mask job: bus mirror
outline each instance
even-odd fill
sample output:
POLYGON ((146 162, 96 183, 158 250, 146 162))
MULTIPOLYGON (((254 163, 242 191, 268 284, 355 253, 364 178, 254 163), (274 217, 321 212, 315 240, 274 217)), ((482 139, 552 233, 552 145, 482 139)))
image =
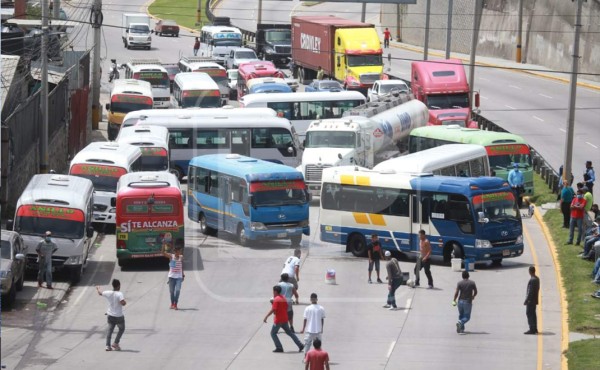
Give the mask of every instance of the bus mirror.
POLYGON ((295 149, 291 146, 290 145, 287 149, 288 153, 293 154, 294 150, 295 149))
POLYGON ((342 154, 340 153, 338 153, 338 159, 342 160, 340 159, 342 159, 342 154))
POLYGON ((108 102, 105 106, 106 110, 109 111, 110 111, 110 105, 108 102))
POLYGON ((92 238, 94 234, 94 230, 93 226, 89 226, 87 229, 87 231, 86 235, 88 238, 92 238))
POLYGON ((111 198, 110 205, 111 203, 111 207, 116 207, 116 198, 112 197, 114 198, 111 198))
POLYGON ((254 208, 256 208, 256 203, 255 199, 253 195, 250 195, 248 198, 250 205, 254 208))
POLYGON ((480 97, 479 92, 475 92, 474 97, 475 102, 474 100, 475 107, 477 107, 477 109, 480 105, 480 97))
POLYGON ((478 212, 478 222, 483 223, 488 223, 489 221, 489 219, 485 217, 485 216, 484 212, 478 212))
POLYGON ((14 220, 10 219, 8 221, 7 219, 6 225, 6 229, 10 231, 12 231, 14 228, 14 220))
POLYGON ((300 146, 300 150, 301 148, 303 151, 306 146, 306 139, 304 139, 301 144, 300 146))

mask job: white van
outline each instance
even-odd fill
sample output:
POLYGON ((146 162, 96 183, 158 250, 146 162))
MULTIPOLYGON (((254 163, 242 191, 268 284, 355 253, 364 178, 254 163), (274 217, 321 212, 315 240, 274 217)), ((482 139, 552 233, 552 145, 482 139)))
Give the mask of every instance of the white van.
POLYGON ((117 143, 129 144, 140 147, 142 152, 141 163, 141 171, 168 171, 170 161, 169 138, 169 132, 167 128, 159 126, 141 125, 126 127, 121 130, 116 140, 117 143))
POLYGON ((38 174, 32 178, 18 200, 14 220, 7 221, 7 228, 17 231, 22 237, 26 246, 27 269, 38 270, 36 247, 45 235, 46 231, 51 231, 53 241, 59 249, 53 254, 52 263, 53 270, 67 270, 73 283, 77 283, 80 279, 88 257, 94 233, 92 225, 93 201, 94 184, 88 179, 74 176, 50 174, 38 174))
POLYGON ((202 72, 183 72, 176 75, 173 88, 173 107, 180 108, 198 107, 205 108, 216 108, 222 106, 222 102, 219 87, 215 81, 207 74, 202 72))
POLYGON ((140 170, 142 153, 139 147, 127 144, 122 144, 114 142, 92 142, 78 153, 71 162, 70 167, 69 174, 85 178, 91 180, 94 186, 94 203, 93 222, 108 224, 116 224, 115 216, 116 210, 114 203, 116 199, 117 182, 122 175, 131 172, 136 172, 140 170))

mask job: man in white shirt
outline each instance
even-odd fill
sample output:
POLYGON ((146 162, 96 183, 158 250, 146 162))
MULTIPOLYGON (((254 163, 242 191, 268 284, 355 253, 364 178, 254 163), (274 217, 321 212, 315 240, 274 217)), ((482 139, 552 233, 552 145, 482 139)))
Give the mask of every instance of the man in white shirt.
POLYGON ((106 314, 107 316, 108 328, 106 340, 106 351, 112 351, 113 349, 119 351, 121 350, 119 343, 125 329, 125 321, 122 307, 126 305, 123 293, 120 290, 120 281, 114 278, 112 281, 113 290, 100 291, 100 287, 96 285, 96 289, 99 295, 105 297, 108 302, 108 306, 106 314), (115 326, 119 329, 114 342, 111 348, 111 339, 115 326))
POLYGON ((299 269, 301 254, 301 249, 294 249, 294 255, 287 258, 282 269, 281 274, 287 273, 289 278, 288 282, 293 284, 295 290, 294 295, 296 299, 296 303, 298 303, 298 298, 299 296, 297 290, 298 290, 299 274, 299 269))
POLYGON ((307 306, 304 312, 304 324, 301 333, 306 333, 305 338, 305 344, 304 348, 305 354, 309 351, 312 344, 315 339, 323 340, 321 337, 323 332, 325 313, 324 309, 321 305, 317 304, 318 298, 316 293, 312 293, 310 297, 311 305, 307 306))

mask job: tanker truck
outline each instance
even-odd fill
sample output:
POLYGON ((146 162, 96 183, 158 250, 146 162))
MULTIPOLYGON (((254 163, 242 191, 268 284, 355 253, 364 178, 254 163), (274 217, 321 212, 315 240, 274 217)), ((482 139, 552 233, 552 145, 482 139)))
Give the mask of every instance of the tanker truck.
POLYGON ((425 126, 428 120, 428 109, 423 103, 403 94, 401 96, 379 102, 368 103, 346 112, 342 118, 317 120, 312 122, 306 132, 301 166, 298 168, 304 175, 309 192, 314 195, 320 195, 321 185, 321 176, 324 168, 347 165, 352 165, 370 168, 382 161, 399 155, 405 142, 413 128, 425 126))

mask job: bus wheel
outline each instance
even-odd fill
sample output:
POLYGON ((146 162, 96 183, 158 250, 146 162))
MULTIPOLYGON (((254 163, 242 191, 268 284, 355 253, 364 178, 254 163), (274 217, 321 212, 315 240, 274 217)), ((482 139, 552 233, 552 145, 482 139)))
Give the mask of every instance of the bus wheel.
POLYGON ((205 235, 209 235, 211 233, 211 229, 210 228, 207 224, 205 215, 202 212, 199 216, 200 231, 205 235))
POLYGON ((237 230, 237 235, 238 241, 241 246, 247 246, 248 244, 248 239, 245 230, 244 226, 241 224, 239 224, 237 230))
POLYGON ((291 242, 292 246, 299 246, 301 242, 302 238, 302 235, 296 235, 291 237, 291 242))
POLYGON ((454 243, 452 245, 452 258, 458 258, 463 259, 464 257, 464 255, 462 249, 458 244, 454 243))
POLYGON ((353 255, 357 257, 361 257, 366 255, 367 247, 365 237, 361 234, 352 234, 348 240, 347 245, 348 248, 353 255))

